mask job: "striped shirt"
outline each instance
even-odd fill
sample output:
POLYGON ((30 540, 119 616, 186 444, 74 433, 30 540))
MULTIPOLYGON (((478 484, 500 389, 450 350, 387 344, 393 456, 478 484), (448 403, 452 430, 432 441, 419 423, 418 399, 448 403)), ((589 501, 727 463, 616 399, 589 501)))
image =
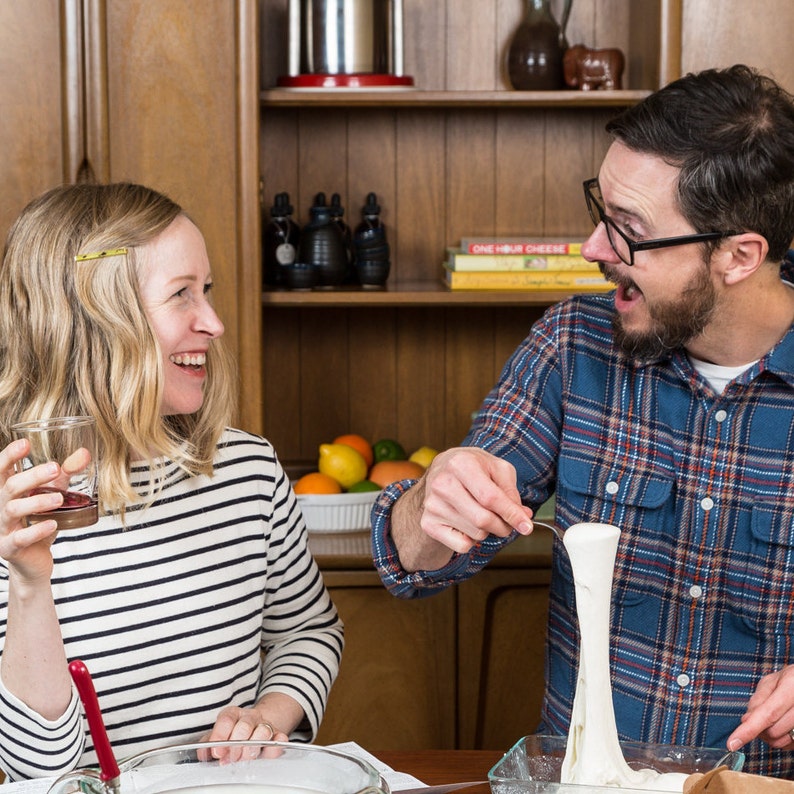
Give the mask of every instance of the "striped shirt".
MULTIPOLYGON (((227 430, 220 441, 212 477, 190 476, 174 464, 165 465, 163 490, 152 506, 130 508, 124 529, 115 516, 103 516, 95 526, 60 532, 52 548, 54 563, 52 588, 68 660, 82 658, 92 675, 110 740, 118 759, 155 747, 197 740, 212 727, 219 712, 228 705, 250 707, 266 692, 283 692, 298 701, 307 716, 291 738, 309 742, 316 734, 337 671, 343 646, 343 627, 308 549, 306 529, 295 496, 269 442, 238 430, 227 430)), ((0 764, 11 780, 47 776, 97 762, 76 691, 64 715, 53 722, 42 718, 0 685, 0 764)), ((0 560, 0 644, 6 639, 8 569, 0 560)), ((140 489, 144 485, 148 471, 133 468, 133 483, 140 489)))
MULTIPOLYGON (((547 311, 505 366, 498 383, 486 399, 464 443, 484 448, 514 464, 523 503, 536 508, 556 490, 556 519, 564 527, 580 521, 608 522, 622 529, 616 564, 610 644, 614 703, 620 738, 649 742, 722 747, 739 721, 760 678, 794 661, 794 328, 767 354, 717 394, 693 368, 683 350, 646 365, 625 359, 613 345, 611 295, 573 297, 547 311)), ((554 553, 546 657, 546 692, 541 730, 567 734, 576 682, 578 641, 572 572, 565 553, 554 553)), ((420 596, 465 579, 486 565, 507 541, 491 537, 438 571, 404 572, 388 533, 390 506, 410 482, 388 488, 373 509, 373 557, 385 584, 396 596, 420 596)), ((794 777, 794 752, 773 750, 759 739, 746 746, 748 771, 777 776, 794 777)))

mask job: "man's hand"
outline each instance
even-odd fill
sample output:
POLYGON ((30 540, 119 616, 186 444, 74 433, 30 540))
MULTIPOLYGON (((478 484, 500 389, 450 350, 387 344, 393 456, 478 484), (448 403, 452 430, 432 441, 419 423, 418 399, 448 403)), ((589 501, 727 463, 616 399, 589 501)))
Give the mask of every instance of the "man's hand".
POLYGON ((728 749, 735 750, 759 736, 773 748, 792 748, 794 741, 792 734, 794 727, 794 664, 762 678, 755 692, 749 700, 747 710, 742 717, 740 726, 732 733, 727 742, 728 749))
POLYGON ((448 450, 437 455, 421 480, 395 503, 392 514, 391 535, 398 549, 402 566, 408 571, 438 569, 449 561, 452 552, 466 553, 476 544, 489 536, 506 537, 514 530, 526 535, 532 532, 532 510, 522 505, 516 483, 516 473, 513 465, 477 447, 462 447, 448 450))

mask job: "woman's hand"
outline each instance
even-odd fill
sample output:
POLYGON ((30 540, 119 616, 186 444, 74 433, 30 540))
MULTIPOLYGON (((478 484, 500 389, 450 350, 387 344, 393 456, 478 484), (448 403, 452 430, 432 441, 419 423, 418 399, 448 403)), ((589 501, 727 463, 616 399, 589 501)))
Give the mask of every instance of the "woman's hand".
POLYGON ((0 451, 0 556, 7 561, 15 574, 22 580, 31 582, 50 578, 53 564, 50 547, 56 536, 57 524, 54 520, 28 522, 28 517, 35 513, 46 512, 60 507, 64 498, 58 491, 29 495, 34 489, 51 484, 61 475, 60 467, 55 462, 40 465, 21 472, 15 471, 15 464, 22 460, 29 450, 29 441, 17 439, 0 451))
MULTIPOLYGON (((228 706, 221 711, 211 731, 201 738, 201 742, 218 742, 230 740, 243 741, 266 742, 270 741, 289 742, 288 732, 299 724, 304 715, 300 706, 291 698, 280 693, 270 693, 263 696, 255 707, 247 708, 228 706)), ((212 757, 223 762, 231 762, 246 758, 254 758, 262 754, 261 749, 255 746, 248 748, 213 748, 212 757)), ((280 748, 266 748, 264 755, 278 754, 280 748)))

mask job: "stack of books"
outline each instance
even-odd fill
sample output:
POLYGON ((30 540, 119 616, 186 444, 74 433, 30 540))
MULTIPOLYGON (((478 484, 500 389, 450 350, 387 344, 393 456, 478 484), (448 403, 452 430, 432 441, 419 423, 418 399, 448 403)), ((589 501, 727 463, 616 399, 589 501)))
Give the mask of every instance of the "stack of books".
POLYGON ((581 241, 550 238, 470 238, 461 240, 460 248, 448 248, 443 270, 443 281, 450 290, 561 290, 578 292, 610 290, 614 286, 602 277, 597 263, 590 262, 581 255, 581 241))

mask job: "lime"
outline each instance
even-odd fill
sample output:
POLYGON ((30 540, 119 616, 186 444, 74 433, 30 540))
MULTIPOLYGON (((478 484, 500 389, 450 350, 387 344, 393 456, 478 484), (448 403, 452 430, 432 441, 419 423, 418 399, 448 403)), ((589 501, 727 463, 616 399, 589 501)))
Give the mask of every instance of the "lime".
POLYGON ((345 444, 329 443, 320 445, 319 450, 318 470, 334 479, 345 489, 362 480, 366 477, 368 468, 364 457, 356 450, 345 444))
POLYGON ((380 486, 370 480, 366 479, 352 485, 347 491, 351 493, 359 493, 376 491, 381 490, 380 486))
POLYGON ((405 460, 407 457, 405 450, 397 441, 390 439, 381 439, 373 445, 374 462, 401 460, 405 460))

